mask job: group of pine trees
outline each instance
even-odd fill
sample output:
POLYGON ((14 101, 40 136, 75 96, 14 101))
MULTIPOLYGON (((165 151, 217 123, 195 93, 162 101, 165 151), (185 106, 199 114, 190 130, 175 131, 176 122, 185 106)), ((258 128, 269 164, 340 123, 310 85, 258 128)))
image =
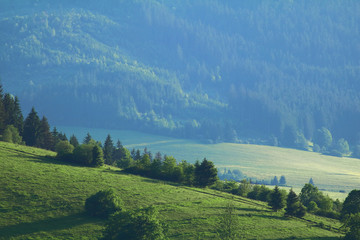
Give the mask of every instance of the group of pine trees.
POLYGON ((139 149, 130 151, 122 145, 119 139, 115 146, 109 133, 106 139, 103 146, 101 142, 96 142, 88 132, 81 146, 75 136, 71 136, 70 141, 66 139, 58 142, 55 147, 57 153, 57 157, 61 160, 87 166, 100 166, 104 164, 116 166, 124 169, 126 172, 156 179, 175 182, 186 185, 192 185, 202 187, 210 186, 218 180, 217 170, 213 163, 204 158, 202 162, 197 161, 195 164, 191 164, 184 160, 177 164, 175 157, 163 155, 159 152, 154 155, 145 148, 142 154, 139 149))
POLYGON ((33 107, 28 115, 24 120, 18 97, 8 93, 4 93, 2 85, 0 82, 0 130, 1 140, 18 144, 25 144, 29 146, 32 146, 50 150, 54 150, 57 142, 66 138, 64 134, 57 132, 56 127, 51 133, 50 126, 46 117, 44 115, 41 119, 33 107))
POLYGON ((130 151, 122 146, 121 142, 118 140, 115 147, 110 135, 108 135, 104 143, 103 149, 105 164, 114 165, 124 169, 127 172, 156 179, 175 182, 187 185, 193 185, 201 187, 209 186, 215 183, 218 179, 217 170, 212 162, 204 158, 202 162, 197 161, 194 165, 184 160, 178 163, 174 157, 163 155, 159 152, 154 155, 145 148, 142 154, 139 149, 130 151))

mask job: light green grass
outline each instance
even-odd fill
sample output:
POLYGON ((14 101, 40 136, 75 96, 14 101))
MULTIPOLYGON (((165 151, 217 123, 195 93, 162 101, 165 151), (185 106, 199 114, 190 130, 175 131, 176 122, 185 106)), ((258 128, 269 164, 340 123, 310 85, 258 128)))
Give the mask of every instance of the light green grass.
POLYGON ((207 189, 200 189, 167 184, 163 182, 122 173, 119 169, 111 167, 93 168, 74 166, 51 159, 54 153, 42 150, 0 142, 0 236, 4 239, 95 239, 99 238, 104 227, 104 221, 86 216, 83 211, 85 199, 100 190, 112 187, 123 200, 126 208, 131 209, 146 206, 157 206, 159 210, 159 217, 169 225, 169 239, 216 239, 216 233, 215 229, 219 223, 219 217, 228 201, 233 201, 241 223, 239 228, 241 236, 246 239, 337 239, 340 235, 335 229, 340 226, 339 222, 310 215, 303 220, 295 219, 287 219, 283 217, 283 212, 274 213, 263 203, 207 189), (332 227, 331 231, 315 226, 321 222, 332 227))
POLYGON ((198 141, 179 139, 148 134, 132 131, 125 131, 101 129, 92 129, 69 127, 59 127, 68 135, 74 133, 81 140, 89 131, 96 140, 104 141, 109 132, 114 140, 120 139, 125 146, 130 149, 134 148, 138 148, 142 149, 146 147, 154 153, 159 151, 165 154, 172 155, 178 160, 186 160, 193 163, 197 160, 201 160, 205 157, 214 162, 216 166, 220 168, 239 169, 250 178, 264 179, 268 180, 276 176, 284 175, 287 180, 287 184, 296 188, 300 188, 312 178, 318 188, 328 192, 329 195, 334 198, 344 199, 349 191, 359 187, 360 177, 360 160, 353 158, 344 158, 322 155, 317 153, 284 148, 267 146, 243 144, 224 143, 216 144, 204 144, 198 141), (340 190, 346 191, 346 193, 339 193, 340 190))

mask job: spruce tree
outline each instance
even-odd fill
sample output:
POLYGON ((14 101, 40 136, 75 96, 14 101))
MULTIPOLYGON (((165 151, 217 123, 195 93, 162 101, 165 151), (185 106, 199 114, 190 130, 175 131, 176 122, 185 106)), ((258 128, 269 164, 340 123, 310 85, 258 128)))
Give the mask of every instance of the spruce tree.
POLYGON ((23 139, 28 146, 34 146, 36 145, 37 139, 38 134, 40 125, 40 120, 37 114, 37 113, 33 107, 31 111, 25 120, 24 125, 23 139))
POLYGON ((287 198, 287 202, 285 211, 286 211, 285 215, 300 217, 302 217, 305 215, 306 211, 304 206, 300 203, 299 198, 296 194, 291 188, 287 198))
POLYGON ((112 165, 113 163, 112 156, 115 149, 113 142, 109 133, 104 143, 103 151, 104 155, 105 164, 107 164, 112 165))
POLYGON ((268 203, 272 208, 275 212, 276 211, 280 210, 285 207, 285 204, 284 197, 280 191, 281 190, 277 187, 279 186, 275 186, 275 188, 271 194, 270 195, 269 203, 268 203))
POLYGON ((3 88, 0 80, 0 134, 2 134, 6 127, 5 123, 6 115, 4 106, 3 101, 3 88))
POLYGON ((280 178, 279 183, 280 186, 282 186, 286 185, 286 180, 285 176, 282 175, 280 178))
POLYGON ((83 141, 83 144, 89 144, 91 142, 92 138, 89 132, 88 132, 83 141))
POLYGON ((40 148, 51 150, 54 150, 55 148, 55 143, 52 135, 50 131, 50 127, 47 119, 44 115, 40 123, 38 134, 36 141, 36 146, 40 148))
POLYGON ((5 111, 5 125, 14 125, 15 120, 14 117, 15 103, 13 97, 8 93, 6 93, 3 98, 3 103, 5 111))
POLYGON ((200 165, 198 162, 195 165, 195 183, 197 186, 204 187, 209 186, 213 184, 218 180, 217 171, 217 170, 214 165, 213 162, 209 161, 205 158, 204 158, 200 165))
POLYGON ((15 96, 14 107, 14 121, 13 126, 17 128, 20 134, 22 134, 23 130, 23 126, 24 122, 23 116, 20 105, 19 100, 17 96, 15 96))
POLYGON ((70 144, 74 146, 75 148, 79 146, 80 145, 78 141, 78 140, 75 135, 72 135, 70 138, 70 144))

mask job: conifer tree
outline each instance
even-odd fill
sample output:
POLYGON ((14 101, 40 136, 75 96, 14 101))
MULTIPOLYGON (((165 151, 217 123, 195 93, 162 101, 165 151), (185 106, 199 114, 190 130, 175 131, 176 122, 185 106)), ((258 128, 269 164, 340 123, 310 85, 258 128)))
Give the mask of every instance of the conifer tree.
POLYGON ((217 170, 214 165, 213 162, 209 161, 205 158, 204 158, 200 165, 198 161, 195 165, 195 183, 197 186, 204 187, 209 186, 215 183, 218 179, 217 174, 217 170))
POLYGON ((75 135, 72 135, 70 138, 70 144, 74 146, 75 148, 79 146, 80 145, 78 141, 78 140, 75 135))
POLYGON ((34 107, 33 107, 31 111, 25 120, 24 125, 23 139, 28 146, 34 146, 36 145, 38 133, 40 125, 40 120, 34 107))
POLYGON ((282 175, 280 178, 279 183, 279 185, 286 185, 286 180, 285 176, 282 175))
POLYGON ((299 198, 296 194, 291 188, 287 198, 287 202, 285 211, 286 211, 285 215, 300 217, 302 217, 305 215, 306 211, 303 205, 300 203, 299 198))
POLYGON ((6 116, 5 109, 3 103, 3 88, 0 80, 0 134, 2 134, 5 129, 6 125, 5 124, 5 120, 6 116))
POLYGON ((113 142, 110 135, 109 133, 104 143, 103 151, 104 155, 105 164, 113 165, 113 161, 112 156, 115 149, 113 142))
POLYGON ((96 145, 95 145, 92 150, 92 154, 93 156, 92 158, 93 160, 91 165, 95 167, 99 167, 103 165, 104 164, 103 153, 103 152, 100 146, 96 145))
POLYGON ((13 125, 15 121, 14 116, 15 105, 13 97, 8 93, 6 93, 3 98, 3 103, 5 111, 5 125, 13 125))
POLYGON ((91 142, 92 138, 89 132, 88 132, 83 141, 83 144, 89 144, 91 142))
POLYGON ((17 128, 20 134, 22 134, 23 130, 23 126, 24 122, 23 116, 20 105, 19 100, 17 96, 15 96, 14 107, 14 121, 13 126, 17 128))
POLYGON ((38 135, 36 141, 36 146, 40 148, 51 150, 53 150, 55 149, 55 145, 53 137, 50 131, 50 127, 47 119, 44 115, 39 126, 38 135))
POLYGON ((280 210, 285 207, 285 204, 284 197, 280 191, 281 190, 277 187, 279 186, 275 186, 275 188, 271 194, 270 195, 269 204, 275 212, 276 211, 280 210))

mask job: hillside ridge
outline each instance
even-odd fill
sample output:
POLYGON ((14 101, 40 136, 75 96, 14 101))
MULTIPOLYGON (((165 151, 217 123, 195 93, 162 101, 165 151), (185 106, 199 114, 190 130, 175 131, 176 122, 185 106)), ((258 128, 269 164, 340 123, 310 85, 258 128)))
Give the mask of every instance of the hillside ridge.
POLYGON ((78 238, 83 235, 95 240, 101 236, 101 232, 104 227, 103 222, 95 218, 90 218, 83 214, 84 203, 86 198, 101 189, 114 188, 130 210, 142 206, 156 205, 159 210, 161 218, 169 224, 170 230, 169 235, 170 239, 195 239, 200 236, 209 239, 215 239, 217 222, 227 201, 233 201, 242 226, 241 235, 245 238, 254 238, 273 239, 295 237, 311 239, 316 239, 321 236, 330 238, 340 236, 336 231, 340 227, 340 223, 334 220, 308 215, 304 220, 290 219, 284 218, 280 212, 276 213, 272 211, 263 203, 232 195, 208 189, 199 189, 168 184, 164 182, 121 173, 119 169, 111 167, 93 168, 74 166, 52 160, 47 151, 0 142, 0 161, 2 165, 0 177, 0 182, 4 187, 0 189, 1 208, 0 230, 6 238, 11 237, 18 239, 34 237, 41 238, 49 238, 54 237, 58 239, 78 238), (316 227, 321 221, 325 225, 324 229, 316 227), (309 224, 314 227, 309 228, 309 224))

